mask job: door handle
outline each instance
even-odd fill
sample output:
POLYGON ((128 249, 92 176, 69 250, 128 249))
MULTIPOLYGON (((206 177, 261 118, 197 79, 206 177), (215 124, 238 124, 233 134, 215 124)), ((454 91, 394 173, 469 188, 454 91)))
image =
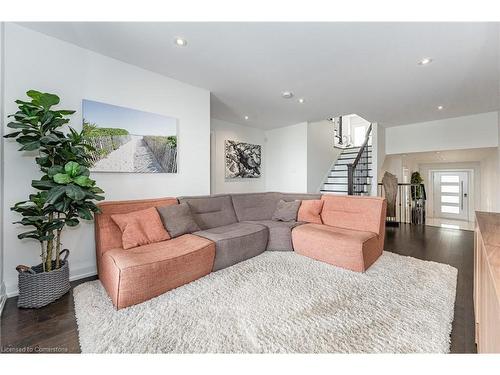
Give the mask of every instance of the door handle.
POLYGON ((461 210, 463 211, 464 207, 463 200, 464 202, 464 197, 468 196, 464 193, 463 188, 463 181, 460 181, 460 186, 462 194, 461 195, 461 210))

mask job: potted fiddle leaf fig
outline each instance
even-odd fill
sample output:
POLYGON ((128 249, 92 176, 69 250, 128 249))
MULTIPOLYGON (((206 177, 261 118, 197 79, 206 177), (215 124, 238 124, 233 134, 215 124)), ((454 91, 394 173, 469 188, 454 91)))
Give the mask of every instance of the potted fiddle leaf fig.
POLYGON ((41 174, 40 179, 32 181, 31 186, 38 191, 29 195, 28 200, 16 203, 11 209, 21 215, 22 219, 16 222, 30 229, 17 235, 19 239, 32 239, 39 242, 41 263, 32 267, 21 265, 16 268, 19 273, 19 293, 18 306, 36 308, 44 306, 59 298, 69 290, 69 264, 67 260, 70 251, 62 248, 62 233, 66 226, 73 227, 79 225, 80 219, 93 220, 93 213, 100 212, 95 202, 103 200, 102 191, 89 176, 90 154, 94 149, 86 140, 83 134, 68 126, 65 132, 64 128, 69 121, 67 117, 75 112, 70 110, 59 110, 52 108, 60 102, 58 95, 31 90, 26 93, 30 100, 15 100, 19 110, 10 116, 14 120, 6 125, 14 131, 4 137, 15 139, 21 146, 18 151, 38 151, 35 161, 41 174))

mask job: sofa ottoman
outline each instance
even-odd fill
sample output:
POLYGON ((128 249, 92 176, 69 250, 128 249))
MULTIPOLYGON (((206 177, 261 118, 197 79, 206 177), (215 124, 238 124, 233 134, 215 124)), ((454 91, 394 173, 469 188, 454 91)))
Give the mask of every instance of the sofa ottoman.
POLYGON ((141 246, 126 250, 119 248, 106 251, 101 258, 100 273, 100 279, 105 286, 116 308, 122 308, 140 303, 209 274, 213 266, 215 254, 215 245, 212 241, 189 234, 187 234, 173 239, 141 246))
POLYGON ((246 223, 235 223, 227 225, 212 228, 192 233, 193 234, 215 242, 215 259, 213 267, 213 271, 217 271, 258 255, 265 251, 268 239, 268 229, 261 225, 246 223))
POLYGON ((319 224, 306 224, 293 229, 293 243, 296 253, 334 265, 354 271, 363 272, 371 266, 378 258, 381 254, 378 248, 378 243, 379 239, 377 234, 371 232, 359 231, 341 228, 331 227, 319 224))
POLYGON ((260 221, 246 221, 249 223, 260 225, 267 227, 269 232, 269 236, 266 251, 293 251, 292 238, 292 229, 305 223, 299 222, 294 221, 288 222, 269 220, 262 220, 260 221))

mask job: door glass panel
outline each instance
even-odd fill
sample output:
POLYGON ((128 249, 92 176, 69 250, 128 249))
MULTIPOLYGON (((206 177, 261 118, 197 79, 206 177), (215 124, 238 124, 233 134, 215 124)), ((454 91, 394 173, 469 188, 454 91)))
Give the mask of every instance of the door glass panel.
POLYGON ((444 193, 459 193, 459 186, 457 185, 442 185, 441 188, 441 192, 444 193))
POLYGON ((459 196, 443 195, 441 197, 441 202, 444 203, 450 203, 459 204, 459 196))
POLYGON ((459 176, 455 175, 442 175, 441 178, 441 182, 444 183, 459 183, 459 176))
POLYGON ((460 210, 461 209, 457 206, 446 206, 442 205, 441 207, 441 211, 444 213, 446 213, 459 214, 460 210))

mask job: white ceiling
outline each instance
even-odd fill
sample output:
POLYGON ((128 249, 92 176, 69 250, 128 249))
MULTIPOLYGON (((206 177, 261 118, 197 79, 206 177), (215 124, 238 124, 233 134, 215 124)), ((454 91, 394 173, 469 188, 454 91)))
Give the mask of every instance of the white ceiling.
POLYGON ((101 23, 21 23, 25 26, 106 55, 211 91, 212 117, 265 129, 280 127, 304 121, 314 121, 349 113, 356 113, 370 121, 391 126, 490 111, 498 109, 499 49, 499 27, 495 23, 101 23), (290 90, 307 101, 300 105, 295 99, 285 100, 279 96, 282 90, 290 90), (178 35, 186 38, 189 46, 181 48, 174 45, 173 41, 178 35), (433 64, 418 67, 417 62, 423 57, 433 57, 433 64), (443 105, 445 110, 437 111, 437 105, 443 105))

